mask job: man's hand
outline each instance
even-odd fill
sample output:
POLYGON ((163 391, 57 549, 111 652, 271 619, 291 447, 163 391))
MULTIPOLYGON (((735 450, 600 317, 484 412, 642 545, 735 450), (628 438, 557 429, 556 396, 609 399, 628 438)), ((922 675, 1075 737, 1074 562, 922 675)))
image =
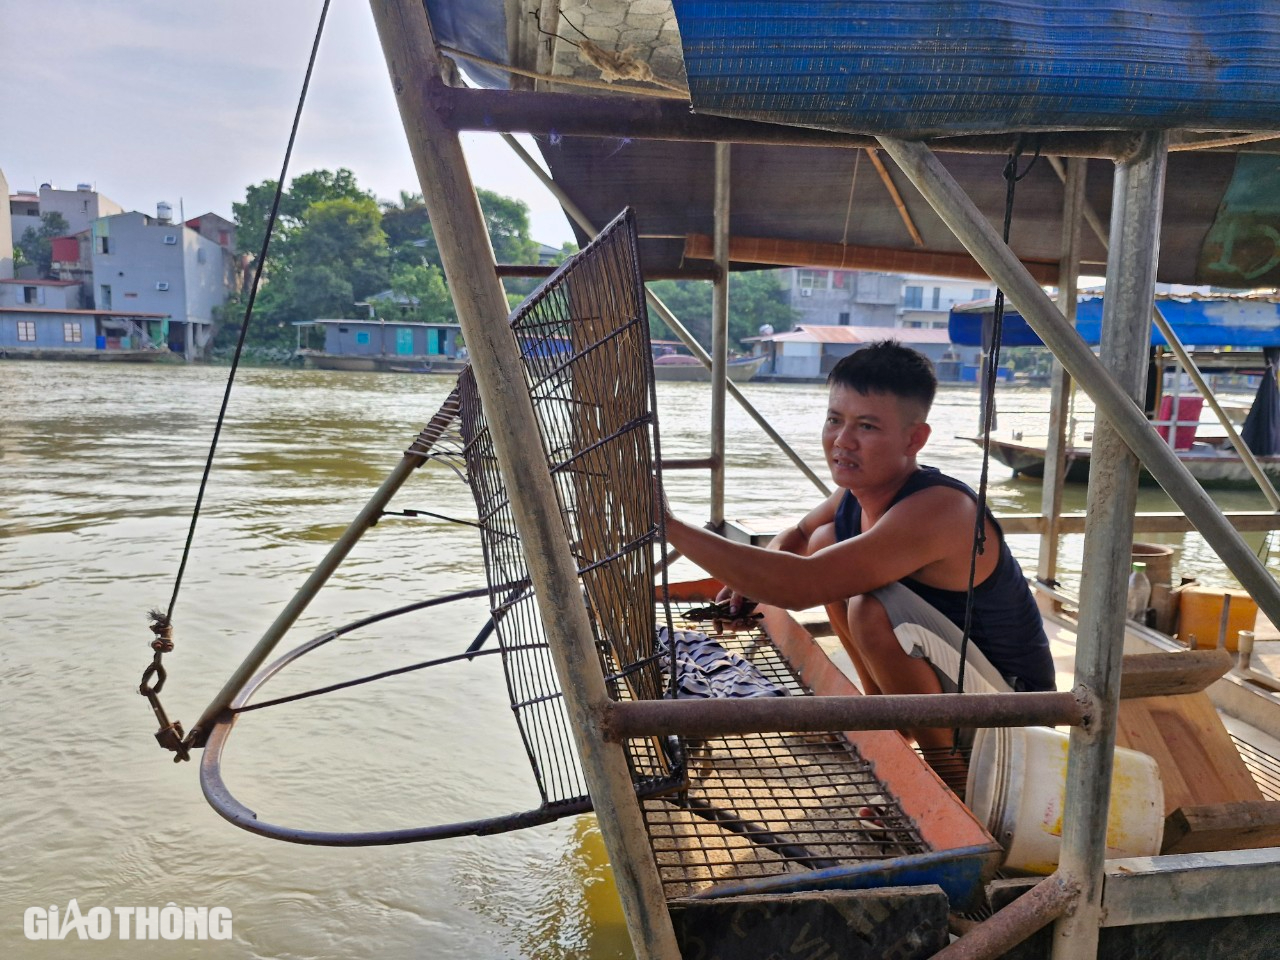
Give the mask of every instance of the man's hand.
POLYGON ((728 614, 731 618, 739 616, 745 605, 755 606, 753 602, 727 587, 723 587, 716 597, 716 603, 721 604, 727 603, 728 614))

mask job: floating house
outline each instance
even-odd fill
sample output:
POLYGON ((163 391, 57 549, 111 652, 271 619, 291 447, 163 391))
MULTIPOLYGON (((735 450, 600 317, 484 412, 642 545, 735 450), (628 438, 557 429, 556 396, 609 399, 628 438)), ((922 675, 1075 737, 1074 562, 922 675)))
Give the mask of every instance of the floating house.
POLYGON ((461 344, 461 328, 458 324, 376 320, 318 319, 294 322, 298 332, 297 353, 307 367, 332 370, 435 373, 458 373, 463 369, 466 359, 465 349, 461 344))

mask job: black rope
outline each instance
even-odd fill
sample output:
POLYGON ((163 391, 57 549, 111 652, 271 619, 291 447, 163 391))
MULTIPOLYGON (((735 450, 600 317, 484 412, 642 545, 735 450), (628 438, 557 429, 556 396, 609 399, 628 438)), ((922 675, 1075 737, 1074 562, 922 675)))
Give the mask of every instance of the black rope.
POLYGON ((229 403, 229 399, 247 334, 255 300, 269 248, 272 234, 277 218, 285 181, 307 92, 312 75, 329 6, 331 0, 324 0, 292 126, 252 283, 209 451, 204 468, 179 568, 164 623, 170 625, 187 564, 215 453, 229 403))
MULTIPOLYGON (((963 693, 967 651, 971 636, 974 603, 977 557, 985 551, 987 502, 990 455, 990 439, 995 413, 995 392, 1002 338, 1005 300, 1003 289, 997 288, 992 315, 991 348, 983 375, 985 393, 983 413, 983 452, 977 501, 977 512, 970 563, 963 630, 957 679, 957 692, 963 693)), ((1035 154, 1020 175, 1017 168, 1022 147, 1020 141, 1009 156, 1003 171, 1006 187, 1002 237, 1006 247, 1009 243, 1016 184, 1031 172, 1041 154, 1037 144, 1035 154)))
POLYGON ((481 524, 472 520, 452 517, 425 510, 412 508, 397 511, 387 510, 382 510, 380 516, 385 517, 398 516, 413 519, 426 517, 460 525, 465 525, 480 528, 481 524))

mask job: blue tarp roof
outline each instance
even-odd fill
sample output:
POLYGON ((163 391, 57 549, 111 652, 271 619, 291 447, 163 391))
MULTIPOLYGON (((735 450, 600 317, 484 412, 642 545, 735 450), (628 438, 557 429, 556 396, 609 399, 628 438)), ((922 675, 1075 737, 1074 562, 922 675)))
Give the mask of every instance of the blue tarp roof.
POLYGON ((1280 5, 1273 0, 952 0, 674 0, 694 108, 720 114, 868 133, 920 136, 1016 131, 1107 129, 1274 129, 1280 119, 1280 5))
MULTIPOLYGON (((504 0, 426 0, 426 6, 437 42, 444 46, 464 51, 500 63, 509 63, 507 42, 506 7, 504 0)), ((464 60, 460 65, 474 82, 481 86, 502 89, 508 86, 509 74, 505 71, 464 60)))
MULTIPOLYGON (((1157 298, 1157 305, 1183 344, 1207 347, 1227 346, 1257 348, 1280 345, 1280 301, 1260 298, 1223 297, 1198 299, 1157 298)), ((982 317, 992 315, 994 305, 988 302, 957 307, 950 312, 949 331, 952 342, 963 345, 981 345, 982 317)), ((1076 328, 1086 342, 1094 346, 1100 342, 1103 305, 1103 297, 1089 297, 1078 302, 1076 328)), ((1043 345, 1041 340, 1018 312, 1006 303, 1001 344, 1006 347, 1043 345)), ((1152 345, 1164 345, 1166 341, 1153 324, 1150 337, 1152 345)))

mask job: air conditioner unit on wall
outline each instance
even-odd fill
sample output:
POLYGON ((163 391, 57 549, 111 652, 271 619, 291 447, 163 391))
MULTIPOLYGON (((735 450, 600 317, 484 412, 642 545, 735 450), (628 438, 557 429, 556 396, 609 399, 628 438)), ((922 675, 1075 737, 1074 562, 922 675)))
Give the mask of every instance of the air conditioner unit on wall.
POLYGON ((801 297, 812 297, 812 289, 808 288, 801 288, 799 292, 801 297))
POLYGON ((157 291, 168 291, 170 286, 169 282, 163 281, 158 281, 155 286, 157 291))

